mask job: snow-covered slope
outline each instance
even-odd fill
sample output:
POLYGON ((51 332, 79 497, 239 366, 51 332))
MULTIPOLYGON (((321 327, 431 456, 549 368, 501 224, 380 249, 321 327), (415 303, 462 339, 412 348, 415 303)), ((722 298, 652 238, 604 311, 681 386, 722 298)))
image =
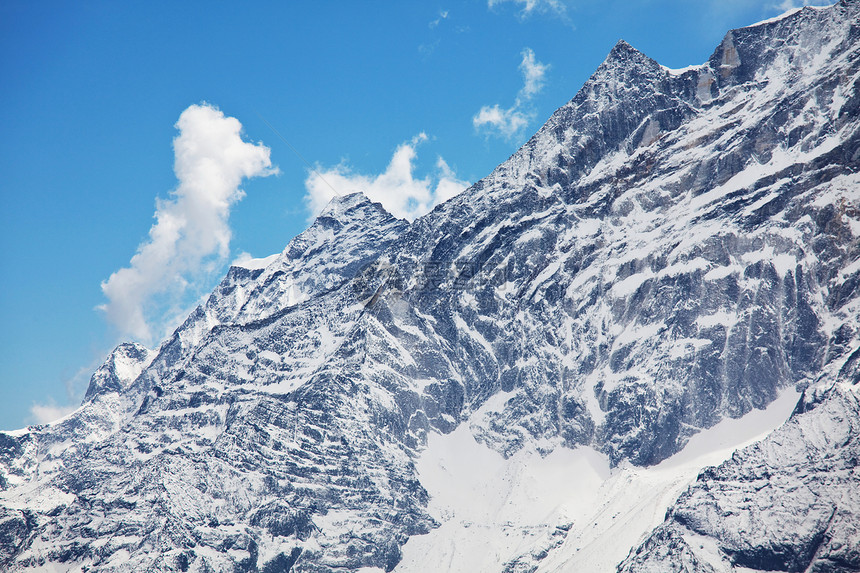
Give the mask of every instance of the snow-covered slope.
MULTIPOLYGON (((670 71, 621 41, 580 91, 522 148, 487 177, 410 226, 359 195, 337 198, 312 226, 272 260, 234 267, 212 294, 156 352, 122 345, 95 376, 82 408, 59 423, 0 435, 0 566, 9 570, 353 571, 494 570, 521 571, 611 570, 637 545, 642 568, 673 559, 670 545, 688 533, 661 523, 666 510, 706 464, 714 464, 788 415, 793 389, 819 388, 860 345, 860 109, 857 0, 845 0, 827 9, 810 9, 729 33, 708 62, 684 71, 670 71)), ((714 520, 694 530, 730 561, 764 529, 747 529, 728 540, 734 522, 714 520)), ((802 459, 813 432, 799 431, 775 461, 802 459)), ((858 483, 857 472, 845 471, 839 483, 821 480, 820 495, 858 483)), ((855 428, 856 412, 847 407, 829 423, 855 428)), ((831 538, 853 539, 837 519, 831 538)), ((693 515, 682 497, 670 515, 693 515)), ((804 551, 776 534, 787 555, 804 551)), ((790 421, 813 417, 818 406, 790 421)))
MULTIPOLYGON (((680 571, 717 573, 739 570, 831 572, 860 570, 860 409, 860 371, 854 363, 852 371, 822 382, 806 391, 789 421, 762 441, 735 453, 731 459, 717 467, 706 469, 667 512, 665 521, 625 560, 619 571, 680 571)), ((860 362, 860 352, 854 352, 851 362, 860 362)))
POLYGON ((696 477, 702 467, 727 460, 736 449, 762 438, 785 421, 797 401, 797 393, 789 388, 765 410, 755 411, 740 419, 727 419, 693 437, 683 450, 659 464, 643 468, 626 463, 610 470, 608 458, 588 447, 557 449, 544 458, 532 448, 521 450, 507 459, 475 441, 464 425, 448 435, 433 435, 418 462, 419 478, 430 494, 429 510, 443 525, 426 535, 412 537, 403 549, 403 560, 394 571, 442 571, 467 573, 476 571, 521 572, 612 571, 635 544, 662 521, 667 509, 696 477))

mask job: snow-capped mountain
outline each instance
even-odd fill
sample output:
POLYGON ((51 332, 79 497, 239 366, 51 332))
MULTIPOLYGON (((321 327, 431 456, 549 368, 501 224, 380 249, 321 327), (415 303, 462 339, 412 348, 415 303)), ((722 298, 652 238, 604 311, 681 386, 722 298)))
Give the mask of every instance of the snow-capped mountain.
POLYGON ((94 376, 81 409, 54 424, 0 434, 0 566, 8 570, 351 571, 660 571, 781 570, 852 571, 858 568, 857 357, 860 340, 860 58, 860 4, 845 0, 829 8, 803 10, 728 34, 705 65, 670 71, 621 41, 572 100, 557 111, 534 137, 489 176, 410 225, 358 194, 336 198, 310 228, 270 259, 233 267, 215 291, 155 353, 133 344, 119 346, 94 376))

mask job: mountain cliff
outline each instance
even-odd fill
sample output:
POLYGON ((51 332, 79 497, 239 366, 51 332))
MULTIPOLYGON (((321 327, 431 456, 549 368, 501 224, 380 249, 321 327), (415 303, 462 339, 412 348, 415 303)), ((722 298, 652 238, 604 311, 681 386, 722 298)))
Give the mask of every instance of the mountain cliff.
POLYGON ((481 496, 446 505, 434 474, 446 458, 435 445, 454 439, 500 466, 504 480, 526 480, 532 467, 535 483, 553 483, 557 495, 572 500, 592 485, 614 513, 598 517, 632 524, 615 536, 627 543, 606 567, 639 570, 715 571, 732 567, 851 571, 856 565, 856 495, 856 382, 851 365, 860 343, 860 121, 858 1, 846 0, 826 9, 804 9, 778 19, 728 33, 707 63, 685 70, 667 70, 622 40, 589 80, 524 146, 481 181, 410 225, 358 194, 336 198, 310 227, 264 265, 234 266, 208 299, 155 351, 121 344, 94 376, 81 409, 59 422, 0 435, 0 565, 8 570, 353 571, 425 570, 440 553, 450 570, 469 571, 468 553, 483 549, 465 544, 466 514, 480 517, 486 541, 515 534, 525 541, 498 550, 479 570, 569 570, 583 567, 588 512, 526 514, 473 511, 481 496), (805 393, 784 427, 714 469, 671 474, 648 500, 648 517, 624 520, 644 507, 620 485, 657 476, 713 429, 756 416, 796 389, 805 393), (798 479, 809 491, 787 495, 798 479), (441 544, 420 550, 421 540, 445 540, 441 544), (787 511, 800 526, 779 522, 787 511))

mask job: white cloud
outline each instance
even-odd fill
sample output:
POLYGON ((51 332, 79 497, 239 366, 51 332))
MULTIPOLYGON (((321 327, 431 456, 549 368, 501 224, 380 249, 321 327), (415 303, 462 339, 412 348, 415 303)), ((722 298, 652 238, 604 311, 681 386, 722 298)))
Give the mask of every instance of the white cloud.
POLYGON ((434 195, 434 205, 443 203, 452 198, 458 194, 471 184, 467 181, 458 179, 455 173, 449 166, 445 160, 440 156, 437 160, 436 166, 438 171, 436 187, 434 195))
POLYGON ((66 416, 76 410, 78 406, 58 406, 52 401, 47 404, 33 404, 30 409, 30 418, 37 424, 48 424, 66 416))
POLYGON ((508 3, 514 3, 520 10, 520 16, 527 17, 534 13, 550 13, 562 17, 566 17, 566 5, 560 0, 488 0, 488 7, 493 8, 501 4, 508 3))
POLYGON ((305 181, 306 190, 305 201, 312 220, 336 194, 344 195, 358 191, 362 192, 372 201, 381 203, 385 209, 397 217, 412 220, 426 213, 436 205, 452 197, 470 185, 467 181, 460 180, 442 158, 438 158, 435 171, 423 178, 415 178, 413 161, 417 155, 417 146, 428 139, 426 134, 422 133, 398 146, 384 172, 376 175, 368 175, 354 172, 350 167, 342 164, 331 168, 318 167, 305 181))
POLYGON ((483 106, 473 118, 473 125, 478 131, 483 130, 488 134, 494 132, 506 139, 510 139, 520 132, 528 125, 529 121, 533 118, 533 114, 527 114, 519 110, 518 104, 508 109, 502 109, 497 103, 492 106, 483 106))
POLYGON ((534 52, 530 48, 525 48, 522 53, 523 58, 519 67, 523 75, 524 81, 524 85, 520 93, 521 98, 529 99, 541 91, 543 87, 546 73, 549 69, 549 65, 540 63, 536 59, 534 52))
POLYGON ((476 130, 481 131, 488 135, 496 135, 510 140, 521 132, 536 115, 530 105, 531 99, 543 89, 546 73, 550 66, 537 61, 534 52, 529 48, 525 48, 522 52, 522 59, 519 68, 523 76, 524 85, 517 95, 514 105, 504 110, 498 103, 491 106, 483 106, 473 118, 473 124, 476 130))
POLYGON ((448 18, 449 14, 449 10, 443 10, 439 12, 439 13, 437 18, 431 21, 427 26, 432 29, 437 27, 442 21, 448 18))
POLYGON ((271 166, 269 149, 260 143, 254 144, 242 140, 240 121, 205 103, 191 106, 181 114, 176 126, 180 130, 173 142, 175 157, 174 171, 179 182, 168 200, 156 199, 155 222, 149 232, 149 238, 139 246, 128 267, 116 271, 101 286, 109 302, 99 307, 120 332, 148 344, 166 333, 159 330, 168 326, 165 322, 175 317, 156 316, 154 298, 175 302, 201 277, 215 270, 228 256, 231 231, 228 222, 231 207, 245 195, 239 186, 245 178, 269 175, 278 171, 271 166))

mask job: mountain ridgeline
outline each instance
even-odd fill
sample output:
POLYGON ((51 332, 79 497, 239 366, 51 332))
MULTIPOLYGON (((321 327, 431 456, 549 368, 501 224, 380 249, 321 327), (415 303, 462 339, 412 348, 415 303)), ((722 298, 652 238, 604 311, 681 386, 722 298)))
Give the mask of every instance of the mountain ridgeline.
MULTIPOLYGON (((233 267, 207 300, 154 352, 134 344, 121 344, 95 374, 80 410, 56 423, 0 434, 0 564, 4 570, 148 571, 393 571, 401 561, 404 543, 441 525, 415 464, 433 434, 448 434, 464 424, 478 442, 508 458, 527 447, 546 455, 561 448, 592 447, 614 466, 652 466, 682 451, 691 437, 723 420, 763 409, 789 388, 804 392, 787 424, 717 467, 707 468, 618 567, 624 571, 855 571, 860 570, 860 441, 860 87, 860 3, 844 0, 828 8, 806 8, 772 21, 729 32, 707 63, 684 70, 668 70, 621 40, 572 100, 559 109, 526 144, 485 178, 411 225, 357 194, 337 198, 266 266, 233 267)), ((512 570, 544 571, 539 555, 528 568, 512 570)))

